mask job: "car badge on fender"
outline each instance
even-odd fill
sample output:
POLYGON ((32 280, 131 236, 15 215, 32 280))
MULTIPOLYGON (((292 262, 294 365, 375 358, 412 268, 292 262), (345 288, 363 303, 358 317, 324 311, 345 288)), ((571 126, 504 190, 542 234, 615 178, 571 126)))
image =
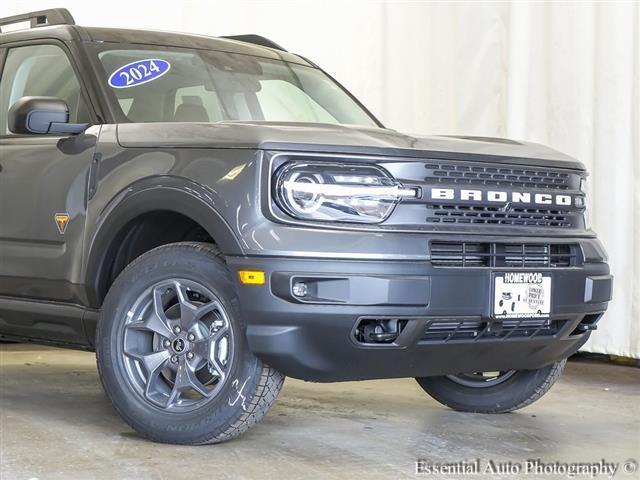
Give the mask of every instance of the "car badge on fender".
POLYGON ((54 219, 60 234, 64 234, 65 232, 70 218, 68 213, 57 213, 54 215, 54 219))

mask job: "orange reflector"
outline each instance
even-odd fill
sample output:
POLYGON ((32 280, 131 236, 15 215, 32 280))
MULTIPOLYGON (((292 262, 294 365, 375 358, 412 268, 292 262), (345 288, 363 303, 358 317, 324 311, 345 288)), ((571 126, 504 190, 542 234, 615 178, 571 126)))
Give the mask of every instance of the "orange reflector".
POLYGON ((265 275, 263 271, 241 270, 238 272, 241 283, 249 285, 264 285, 265 281, 265 275))

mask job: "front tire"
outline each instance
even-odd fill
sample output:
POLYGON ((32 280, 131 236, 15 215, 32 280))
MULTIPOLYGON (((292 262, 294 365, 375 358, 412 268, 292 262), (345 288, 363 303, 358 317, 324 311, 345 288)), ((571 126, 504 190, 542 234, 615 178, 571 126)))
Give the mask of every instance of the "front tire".
POLYGON ((186 444, 218 443, 236 437, 258 422, 273 405, 284 382, 282 374, 265 365, 249 351, 239 310, 239 303, 230 274, 219 252, 213 245, 196 243, 177 243, 156 248, 136 259, 118 277, 107 294, 98 323, 96 348, 98 369, 105 392, 122 418, 139 433, 152 440, 165 443, 186 444))
POLYGON ((551 365, 535 370, 527 370, 495 372, 479 372, 466 374, 416 378, 417 382, 429 395, 442 404, 459 411, 479 413, 504 413, 513 411, 529 405, 539 399, 552 387, 563 371, 567 359, 565 359, 551 365))

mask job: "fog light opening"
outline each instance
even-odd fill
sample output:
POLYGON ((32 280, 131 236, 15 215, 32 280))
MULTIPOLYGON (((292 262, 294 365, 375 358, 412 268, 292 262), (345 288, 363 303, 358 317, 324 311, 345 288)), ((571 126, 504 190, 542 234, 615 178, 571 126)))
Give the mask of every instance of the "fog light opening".
POLYGON ((306 283, 302 282, 297 282, 293 284, 292 288, 292 292, 294 296, 299 298, 304 297, 306 297, 308 293, 308 287, 306 283))
POLYGON ((398 337, 407 324, 407 320, 395 319, 362 319, 359 323, 354 332, 355 338, 359 343, 370 344, 389 344, 394 342, 398 337))

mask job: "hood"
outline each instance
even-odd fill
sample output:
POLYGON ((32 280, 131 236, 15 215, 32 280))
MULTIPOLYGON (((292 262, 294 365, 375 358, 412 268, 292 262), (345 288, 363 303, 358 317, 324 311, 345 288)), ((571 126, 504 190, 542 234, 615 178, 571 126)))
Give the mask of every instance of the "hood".
POLYGON ((215 123, 128 123, 117 125, 118 142, 124 147, 153 148, 223 148, 260 149, 275 151, 293 151, 377 155, 420 158, 437 158, 462 159, 558 167, 583 170, 584 166, 571 157, 539 144, 495 138, 455 136, 415 136, 403 134, 390 129, 355 127, 339 125, 272 122, 221 122, 215 123))

